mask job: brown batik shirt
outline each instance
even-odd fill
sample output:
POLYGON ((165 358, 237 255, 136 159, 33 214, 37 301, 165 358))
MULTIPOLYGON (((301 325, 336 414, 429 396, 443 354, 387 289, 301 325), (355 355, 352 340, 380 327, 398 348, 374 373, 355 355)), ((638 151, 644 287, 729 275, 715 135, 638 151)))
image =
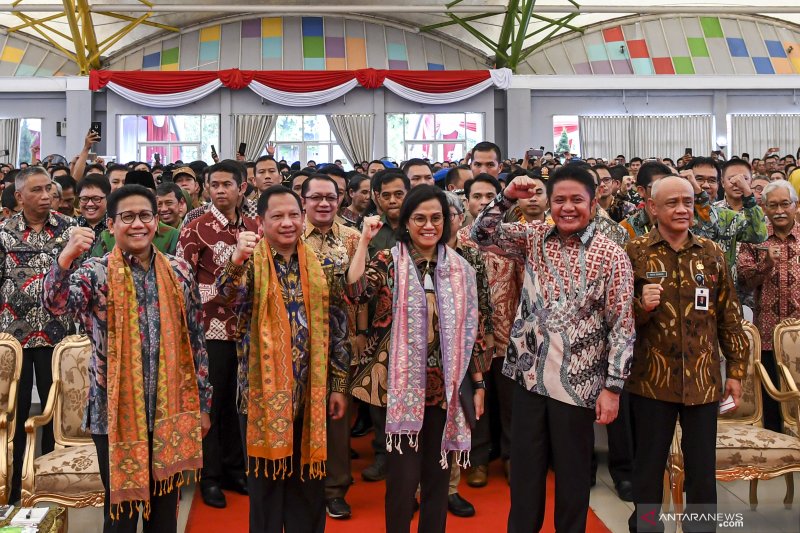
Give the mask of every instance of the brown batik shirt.
POLYGON ((718 351, 719 347, 727 362, 726 373, 729 378, 742 379, 745 375, 748 341, 742 327, 742 316, 730 273, 721 248, 711 240, 689 233, 689 240, 680 251, 675 251, 655 227, 648 233, 629 242, 626 249, 633 267, 635 288, 634 309, 636 320, 636 337, 632 368, 626 387, 629 392, 649 398, 688 405, 698 405, 719 401, 723 388, 718 351), (663 286, 660 303, 652 312, 645 311, 641 301, 643 285, 657 283, 663 286), (708 310, 697 309, 698 289, 707 289, 708 293, 701 305, 707 304, 708 310))

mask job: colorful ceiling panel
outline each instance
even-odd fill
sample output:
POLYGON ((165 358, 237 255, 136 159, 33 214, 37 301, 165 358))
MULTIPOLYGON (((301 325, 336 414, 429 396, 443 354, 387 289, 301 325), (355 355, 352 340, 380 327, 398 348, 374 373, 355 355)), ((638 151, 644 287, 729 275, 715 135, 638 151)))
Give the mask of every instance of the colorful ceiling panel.
POLYGON ((554 40, 539 50, 528 59, 528 64, 536 74, 620 75, 780 75, 800 74, 800 29, 761 17, 717 16, 676 16, 672 17, 638 16, 623 19, 612 25, 606 24, 588 28, 584 34, 569 34, 554 40))

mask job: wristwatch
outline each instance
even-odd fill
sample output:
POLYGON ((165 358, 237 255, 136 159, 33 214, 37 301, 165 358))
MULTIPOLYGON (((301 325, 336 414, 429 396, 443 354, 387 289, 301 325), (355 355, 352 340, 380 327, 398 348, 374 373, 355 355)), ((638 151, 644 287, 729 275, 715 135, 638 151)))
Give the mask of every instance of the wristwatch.
POLYGON ((477 381, 473 381, 473 388, 477 390, 480 389, 486 390, 486 385, 485 380, 479 380, 477 381))
POLYGON ((357 336, 360 335, 368 336, 369 334, 368 330, 356 330, 356 334, 357 336))

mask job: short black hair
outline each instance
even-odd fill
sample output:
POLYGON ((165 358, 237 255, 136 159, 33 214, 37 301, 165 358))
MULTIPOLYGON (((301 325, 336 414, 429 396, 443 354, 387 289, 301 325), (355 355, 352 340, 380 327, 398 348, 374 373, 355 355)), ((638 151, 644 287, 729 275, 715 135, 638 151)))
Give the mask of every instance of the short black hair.
POLYGON ((373 160, 367 164, 365 170, 368 170, 368 167, 374 164, 379 164, 384 167, 385 170, 387 168, 385 162, 381 160, 373 160))
POLYGON ((91 173, 78 183, 76 191, 76 195, 80 195, 82 190, 87 187, 94 187, 100 189, 106 197, 110 194, 111 190, 110 182, 103 174, 95 173, 91 173))
POLYGON ((128 168, 125 166, 120 164, 112 163, 106 166, 105 177, 110 178, 111 173, 115 171, 123 171, 128 172, 128 168))
POLYGON ((289 195, 295 198, 302 213, 303 210, 301 198, 292 190, 282 185, 272 185, 263 192, 259 198, 257 206, 257 214, 263 218, 268 208, 269 199, 274 196, 289 195))
POLYGON ((608 166, 602 163, 597 163, 592 167, 591 168, 596 171, 599 170, 604 170, 608 171, 611 175, 612 179, 614 179, 614 177, 612 172, 611 167, 608 166))
POLYGON ((440 188, 430 185, 424 184, 413 188, 405 197, 400 209, 399 222, 397 230, 397 240, 409 244, 411 243, 410 235, 407 229, 411 216, 421 203, 434 199, 439 201, 442 209, 443 221, 442 234, 438 242, 444 245, 448 243, 451 233, 451 223, 449 205, 446 194, 440 188))
POLYGON ((466 197, 470 197, 469 196, 472 186, 476 183, 487 183, 493 186, 497 194, 501 193, 502 188, 499 181, 494 177, 487 173, 482 173, 474 178, 466 181, 464 185, 464 190, 466 197))
POLYGON ((487 141, 483 141, 478 143, 472 148, 471 153, 474 157, 475 152, 486 152, 491 151, 495 152, 497 162, 500 163, 502 160, 502 155, 499 146, 494 143, 487 141))
POLYGON ((590 171, 581 166, 571 165, 565 165, 556 171, 546 182, 546 188, 548 200, 552 195, 555 185, 564 181, 574 181, 579 183, 584 186, 589 194, 590 200, 595 199, 596 188, 595 181, 590 171))
POLYGON ((428 168, 428 170, 432 172, 432 168, 430 164, 426 161, 422 159, 418 158, 412 158, 403 164, 402 168, 402 172, 406 175, 410 167, 415 166, 424 166, 428 168))
POLYGON ((209 181, 212 174, 218 172, 223 172, 232 174, 237 186, 240 186, 245 181, 246 173, 246 167, 242 163, 229 159, 227 159, 208 167, 208 171, 209 181))
POLYGON ((151 205, 153 213, 157 214, 157 204, 156 197, 153 190, 141 185, 135 184, 127 184, 109 194, 107 201, 107 217, 113 219, 118 213, 118 206, 121 201, 127 198, 135 196, 140 196, 148 199, 151 205))
MULTIPOLYGON (((717 173, 718 181, 721 176, 720 167, 717 161, 710 157, 694 157, 685 167, 688 169, 693 169, 699 166, 709 166, 715 169, 717 173)), ((741 160, 740 163, 749 167, 749 164, 741 160)))
POLYGON ((349 192, 355 191, 359 189, 363 181, 370 181, 369 177, 363 174, 356 173, 349 181, 346 190, 349 192))
POLYGON ((629 160, 629 163, 640 162, 638 163, 643 163, 643 159, 639 157, 634 157, 629 160))
POLYGON ((402 180, 406 191, 411 190, 410 181, 403 171, 396 168, 391 168, 376 172, 372 179, 371 186, 372 191, 380 193, 384 184, 385 184, 398 179, 402 180))
POLYGON ((168 181, 166 182, 161 182, 156 189, 156 196, 159 197, 166 196, 170 194, 174 194, 178 202, 182 201, 186 202, 186 197, 184 196, 183 191, 180 187, 173 182, 168 181))
POLYGON ((636 177, 636 185, 645 189, 652 184, 654 175, 663 175, 668 176, 673 174, 673 171, 668 167, 662 163, 651 161, 642 165, 639 170, 636 177))
POLYGON ((274 158, 273 156, 267 155, 263 155, 265 156, 260 156, 255 162, 256 165, 261 162, 268 161, 272 161, 276 163, 277 167, 278 163, 274 158))
POLYGON ((291 174, 288 180, 289 184, 293 185, 296 178, 300 176, 307 178, 311 177, 314 173, 314 172, 306 170, 297 170, 291 174))
POLYGON ((56 165, 51 165, 48 169, 48 170, 51 175, 51 176, 56 172, 62 170, 66 171, 68 175, 69 173, 70 175, 70 170, 68 166, 62 164, 58 164, 56 165))
POLYGON ((248 161, 244 163, 245 168, 247 169, 251 169, 251 168, 255 170, 256 164, 256 163, 252 161, 248 161))
POLYGON ((746 161, 740 160, 729 160, 724 162, 720 168, 719 175, 723 177, 727 169, 731 167, 736 166, 746 167, 748 170, 748 174, 752 175, 752 170, 750 166, 746 161))
POLYGON ((341 178, 346 179, 346 173, 343 169, 338 166, 334 164, 327 164, 322 169, 318 170, 318 172, 329 176, 333 176, 341 178))
POLYGON ((444 184, 445 184, 445 188, 457 181, 459 177, 459 170, 466 170, 470 171, 470 167, 466 165, 459 165, 461 166, 451 167, 446 174, 444 184))
POLYGON ((623 177, 629 175, 628 170, 624 166, 618 165, 613 165, 615 166, 608 167, 612 177, 616 181, 622 181, 623 177))
POLYGON ((75 190, 77 195, 77 182, 71 175, 67 174, 68 175, 61 175, 52 179, 60 185, 63 191, 70 189, 75 190))
POLYGON ((18 204, 15 196, 15 192, 16 188, 14 183, 11 183, 4 188, 0 197, 0 205, 4 208, 14 211, 18 204))
POLYGON ((322 181, 327 182, 332 184, 336 192, 338 198, 338 186, 332 178, 326 174, 322 173, 313 173, 309 178, 304 181, 301 188, 301 195, 304 199, 308 192, 308 190, 312 181, 322 181))
POLYGON ((141 185, 155 191, 156 185, 155 180, 151 172, 140 170, 129 170, 125 178, 125 184, 137 185, 141 185))

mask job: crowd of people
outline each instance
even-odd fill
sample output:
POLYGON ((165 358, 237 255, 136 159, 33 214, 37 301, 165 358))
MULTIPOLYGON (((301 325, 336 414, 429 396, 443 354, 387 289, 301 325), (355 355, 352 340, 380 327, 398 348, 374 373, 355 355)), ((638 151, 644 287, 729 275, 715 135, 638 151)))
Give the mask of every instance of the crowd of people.
MULTIPOLYGON (((353 479, 351 438, 373 434, 374 459, 360 474, 365 482, 386 481, 386 531, 407 532, 417 511, 420 532, 444 532, 448 513, 472 517, 476 508, 457 492, 463 470, 470 487, 487 486, 489 461, 501 460, 510 490, 509 532, 539 530, 544 525, 547 470, 555 471, 555 529, 583 532, 597 463, 593 449, 595 422, 608 428, 609 470, 619 497, 644 509, 661 507, 664 470, 677 419, 682 423, 688 507, 716 504, 715 465, 716 419, 723 398, 739 402, 749 346, 742 327, 742 305, 751 308, 762 337, 762 362, 778 384, 771 342, 774 326, 788 317, 800 318, 800 302, 790 286, 800 274, 797 204, 800 176, 795 157, 771 148, 762 159, 712 157, 581 159, 568 153, 505 160, 495 143, 479 142, 462 161, 363 161, 346 173, 341 163, 299 165, 276 160, 272 145, 255 162, 233 159, 162 166, 135 161, 124 165, 86 161, 97 135, 89 133, 82 153, 67 166, 38 161, 1 167, 3 221, 0 225, 0 329, 19 339, 24 352, 16 415, 11 502, 20 498, 21 470, 34 378, 40 395, 50 390, 53 347, 68 334, 82 333, 91 339, 90 386, 83 428, 94 438, 105 494, 104 531, 135 531, 141 512, 145 531, 175 532, 179 488, 195 471, 204 504, 224 509, 227 490, 249 495, 251 532, 324 531, 326 516, 343 520, 360 511, 346 502, 353 479)), ((765 395, 764 427, 780 431, 779 407, 765 395)), ((51 423, 41 436, 43 454, 55 447, 51 423)), ((630 516, 630 529, 637 532, 640 513, 630 516)))

